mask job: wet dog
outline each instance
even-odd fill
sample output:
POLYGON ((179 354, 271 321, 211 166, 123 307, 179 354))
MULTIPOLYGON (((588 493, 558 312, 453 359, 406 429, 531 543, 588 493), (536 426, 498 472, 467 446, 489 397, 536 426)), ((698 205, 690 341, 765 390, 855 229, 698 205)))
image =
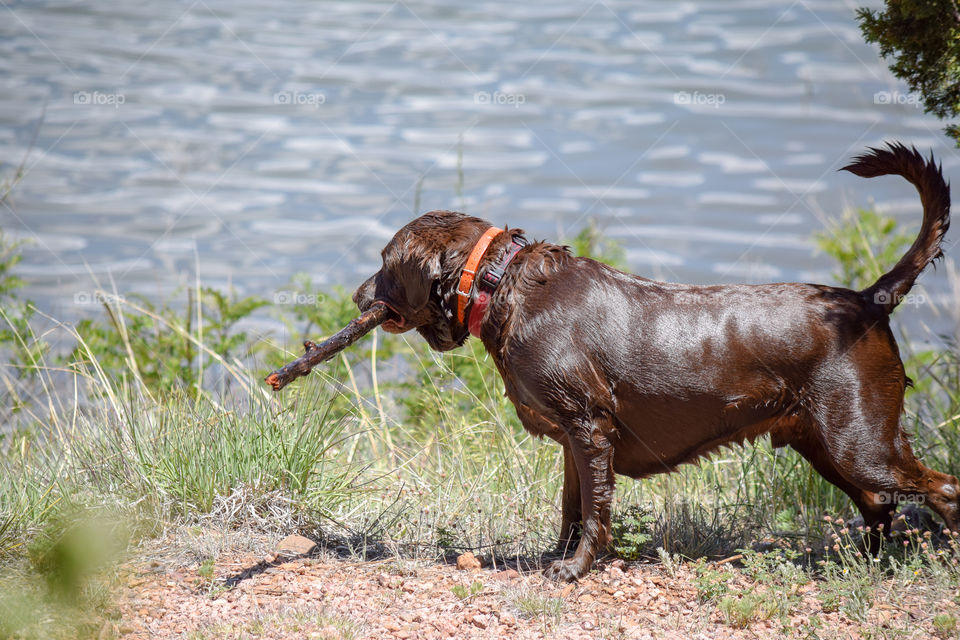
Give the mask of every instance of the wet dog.
POLYGON ((960 526, 957 479, 927 468, 916 459, 900 422, 907 380, 888 318, 928 264, 941 255, 940 242, 949 225, 949 188, 935 162, 897 143, 858 156, 846 169, 861 177, 899 174, 917 187, 923 207, 923 225, 913 245, 894 267, 863 291, 803 283, 701 286, 664 283, 628 274, 587 258, 574 257, 567 248, 545 242, 526 243, 521 229, 501 230, 478 218, 446 210, 427 213, 404 226, 382 251, 383 267, 356 290, 354 301, 364 311, 377 299, 392 309, 385 330, 397 333, 415 329, 439 352, 461 346, 471 333, 479 336, 494 362, 525 429, 561 443, 564 453, 561 542, 580 538, 574 555, 548 566, 549 577, 572 580, 589 571, 599 549, 610 542, 610 509, 615 473, 638 478, 669 471, 727 445, 769 434, 775 446, 793 446, 821 475, 849 495, 869 526, 890 528, 892 504, 900 497, 919 496, 955 530, 960 526))

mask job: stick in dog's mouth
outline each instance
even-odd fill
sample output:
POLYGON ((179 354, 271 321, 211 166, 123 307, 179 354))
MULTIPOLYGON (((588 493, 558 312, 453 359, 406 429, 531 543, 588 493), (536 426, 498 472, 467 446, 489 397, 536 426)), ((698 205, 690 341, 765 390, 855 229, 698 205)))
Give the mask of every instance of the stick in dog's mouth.
POLYGON ((297 378, 309 374, 313 367, 331 358, 389 319, 396 320, 399 316, 383 303, 376 300, 368 309, 331 337, 319 344, 308 341, 304 342, 305 354, 267 376, 265 380, 276 392, 297 378))

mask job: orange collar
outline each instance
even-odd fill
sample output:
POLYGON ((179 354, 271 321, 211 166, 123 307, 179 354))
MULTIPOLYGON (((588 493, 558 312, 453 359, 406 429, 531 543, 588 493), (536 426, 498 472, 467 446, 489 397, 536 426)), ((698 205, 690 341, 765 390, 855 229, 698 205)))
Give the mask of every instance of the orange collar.
POLYGON ((465 318, 465 311, 470 299, 472 287, 478 266, 494 238, 503 233, 503 229, 490 226, 484 233, 473 248, 468 258, 460 279, 457 291, 458 298, 457 319, 463 325, 465 318))

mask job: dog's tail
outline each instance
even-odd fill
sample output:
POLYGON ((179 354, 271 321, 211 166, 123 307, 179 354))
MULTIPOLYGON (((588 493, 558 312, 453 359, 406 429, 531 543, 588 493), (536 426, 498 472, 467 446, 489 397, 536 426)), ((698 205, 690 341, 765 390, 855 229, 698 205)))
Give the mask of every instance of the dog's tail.
POLYGON ((950 198, 949 184, 944 181, 941 169, 931 155, 928 161, 914 148, 909 148, 899 143, 888 143, 884 149, 869 148, 867 153, 854 158, 854 162, 843 168, 859 176, 868 178, 893 174, 902 176, 914 185, 918 191, 923 208, 923 220, 919 234, 907 252, 892 269, 880 277, 874 284, 862 291, 864 297, 890 314, 909 291, 917 278, 927 265, 942 255, 941 241, 949 226, 950 198))

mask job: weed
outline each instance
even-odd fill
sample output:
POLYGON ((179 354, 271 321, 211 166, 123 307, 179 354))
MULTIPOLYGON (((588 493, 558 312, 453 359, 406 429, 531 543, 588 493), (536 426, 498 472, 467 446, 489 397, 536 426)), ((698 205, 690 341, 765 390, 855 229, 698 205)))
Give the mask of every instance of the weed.
POLYGON ((730 593, 729 581, 733 577, 725 566, 716 568, 701 557, 694 565, 694 576, 693 581, 697 591, 698 599, 701 603, 710 602, 718 602, 730 593))
POLYGON ((657 555, 661 562, 661 564, 670 577, 676 577, 676 573, 677 569, 682 562, 682 557, 678 554, 671 554, 661 547, 657 547, 657 555))
POLYGON ((466 600, 472 598, 482 592, 484 587, 481 582, 473 582, 469 587, 459 584, 451 588, 451 592, 458 598, 461 600, 466 600))
POLYGON ((948 614, 938 614, 933 617, 932 623, 935 635, 940 638, 945 639, 955 637, 958 629, 958 623, 956 618, 948 614))
POLYGON ((246 622, 217 623, 207 625, 188 634, 189 640, 204 640, 228 637, 232 638, 289 637, 303 637, 318 638, 322 640, 352 640, 358 637, 361 630, 359 625, 351 619, 330 614, 325 611, 311 608, 296 608, 277 614, 265 615, 261 614, 246 622))
POLYGON ((645 554, 652 539, 650 528, 655 518, 646 508, 633 505, 614 515, 611 520, 611 533, 613 541, 613 549, 617 556, 626 560, 638 560, 645 554))
POLYGON ((794 562, 800 557, 798 553, 789 549, 760 552, 745 549, 740 551, 744 574, 757 585, 757 594, 761 599, 762 608, 767 613, 767 617, 778 616, 784 621, 802 601, 800 587, 809 582, 809 575, 794 562))
POLYGON ((767 617, 764 613, 760 596, 753 594, 746 594, 739 597, 725 596, 720 601, 718 607, 722 614, 726 623, 737 628, 746 628, 753 622, 767 617))
POLYGON ((215 569, 215 562, 213 558, 207 558, 202 562, 197 571, 199 577, 208 584, 213 581, 215 569))
POLYGON ((713 557, 725 557, 746 542, 747 532, 743 526, 737 524, 736 519, 726 517, 720 509, 709 509, 686 500, 666 502, 664 510, 659 516, 651 528, 651 544, 656 548, 663 548, 667 553, 690 558, 713 557))
POLYGON ((544 594, 535 592, 528 592, 515 598, 512 603, 522 616, 529 618, 537 618, 554 626, 558 625, 562 617, 563 605, 562 598, 548 596, 544 594))

